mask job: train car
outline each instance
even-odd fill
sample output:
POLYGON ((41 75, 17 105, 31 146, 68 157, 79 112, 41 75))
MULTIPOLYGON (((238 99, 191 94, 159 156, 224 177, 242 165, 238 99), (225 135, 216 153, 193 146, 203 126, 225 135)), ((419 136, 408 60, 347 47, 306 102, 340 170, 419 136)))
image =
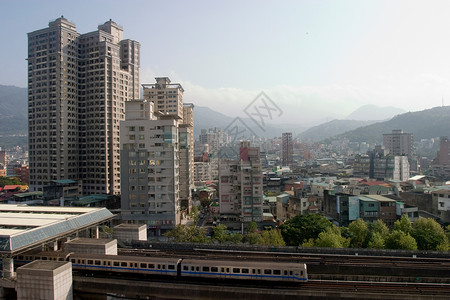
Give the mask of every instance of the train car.
POLYGON ((237 261, 223 261, 209 260, 183 259, 181 262, 181 276, 210 278, 258 280, 273 281, 296 282, 305 282, 308 280, 306 264, 302 263, 283 263, 261 262, 237 261))
POLYGON ((20 254, 14 257, 14 263, 16 267, 24 265, 35 260, 42 260, 65 261, 69 261, 69 258, 72 253, 71 252, 53 251, 41 251, 43 252, 38 252, 34 253, 30 252, 20 254))
POLYGON ((81 254, 73 253, 70 257, 73 269, 80 270, 100 271, 136 273, 151 275, 178 276, 178 267, 180 259, 176 258, 147 257, 133 256, 102 255, 86 254, 81 254))

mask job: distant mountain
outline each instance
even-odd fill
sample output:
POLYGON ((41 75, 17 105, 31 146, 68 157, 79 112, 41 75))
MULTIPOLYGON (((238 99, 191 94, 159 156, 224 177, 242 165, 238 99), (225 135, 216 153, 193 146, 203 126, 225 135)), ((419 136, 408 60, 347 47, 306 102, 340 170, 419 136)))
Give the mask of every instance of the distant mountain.
POLYGON ((370 121, 348 120, 333 120, 313 127, 299 134, 297 137, 301 140, 319 141, 353 130, 357 128, 369 125, 374 123, 378 121, 370 121))
POLYGON ((367 126, 358 128, 352 131, 341 134, 332 138, 333 139, 341 139, 346 138, 350 140, 350 141, 359 142, 365 141, 371 143, 376 143, 381 144, 382 140, 382 135, 385 133, 390 133, 395 129, 402 129, 405 133, 414 133, 414 138, 417 142, 422 139, 426 139, 443 136, 450 136, 450 106, 443 106, 416 112, 410 112, 395 116, 394 118, 384 122, 380 122, 367 126))
MULTIPOLYGON (((213 110, 207 107, 195 106, 194 109, 194 135, 196 139, 202 130, 200 129, 207 129, 211 128, 218 127, 222 129, 226 129, 231 124, 235 121, 235 118, 228 116, 213 110)), ((274 138, 272 137, 280 136, 284 132, 292 132, 295 134, 303 131, 307 128, 301 126, 289 124, 280 124, 266 123, 264 126, 264 130, 261 130, 251 119, 247 118, 240 119, 257 135, 261 137, 274 138)))
POLYGON ((399 108, 393 107, 381 107, 374 105, 369 105, 362 106, 356 110, 346 117, 346 120, 362 120, 360 121, 373 120, 381 121, 385 120, 390 119, 395 116, 407 112, 404 110, 399 108))
POLYGON ((28 112, 27 99, 27 89, 11 86, 0 85, 0 126, 1 130, 0 134, 4 135, 23 134, 27 133, 27 116, 28 112))
POLYGON ((11 86, 0 85, 0 146, 3 149, 7 149, 17 145, 22 146, 26 146, 28 143, 27 133, 28 135, 28 120, 27 89, 11 86))

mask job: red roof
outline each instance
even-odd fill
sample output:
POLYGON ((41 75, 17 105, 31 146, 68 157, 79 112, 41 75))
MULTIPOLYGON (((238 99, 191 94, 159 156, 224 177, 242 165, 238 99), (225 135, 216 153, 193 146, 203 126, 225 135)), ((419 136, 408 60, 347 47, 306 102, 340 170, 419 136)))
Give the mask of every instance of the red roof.
POLYGON ((4 190, 15 190, 17 188, 21 188, 21 185, 5 185, 3 189, 4 190))

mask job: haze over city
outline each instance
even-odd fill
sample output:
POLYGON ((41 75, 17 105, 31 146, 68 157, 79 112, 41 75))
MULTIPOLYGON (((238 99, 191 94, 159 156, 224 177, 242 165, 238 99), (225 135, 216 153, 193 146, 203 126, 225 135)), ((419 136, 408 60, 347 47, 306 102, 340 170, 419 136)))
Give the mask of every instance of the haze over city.
POLYGON ((449 83, 450 79, 450 43, 446 37, 448 35, 450 3, 446 1, 233 1, 221 2, 199 1, 173 1, 169 2, 145 1, 78 1, 76 5, 68 1, 1 1, 0 5, 3 15, 0 21, 7 46, 0 48, 2 70, 0 77, 0 84, 26 87, 27 33, 42 27, 62 15, 76 24, 78 32, 89 32, 110 19, 124 27, 125 37, 139 41, 141 45, 141 83, 153 82, 155 76, 169 76, 173 82, 181 83, 185 90, 185 100, 199 106, 207 106, 230 116, 244 116, 243 110, 262 90, 283 110, 283 117, 276 122, 306 124, 334 118, 344 118, 362 105, 395 106, 411 112, 442 105, 450 101, 449 83))

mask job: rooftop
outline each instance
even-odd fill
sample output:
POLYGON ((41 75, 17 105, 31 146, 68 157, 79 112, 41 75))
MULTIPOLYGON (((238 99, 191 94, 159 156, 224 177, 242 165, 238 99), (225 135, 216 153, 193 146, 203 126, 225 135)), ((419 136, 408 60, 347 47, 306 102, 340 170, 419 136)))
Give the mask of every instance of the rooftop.
POLYGON ((106 221, 112 218, 114 215, 105 208, 65 207, 33 206, 10 204, 0 204, 0 253, 9 253, 35 246, 63 236, 68 235, 106 221))

